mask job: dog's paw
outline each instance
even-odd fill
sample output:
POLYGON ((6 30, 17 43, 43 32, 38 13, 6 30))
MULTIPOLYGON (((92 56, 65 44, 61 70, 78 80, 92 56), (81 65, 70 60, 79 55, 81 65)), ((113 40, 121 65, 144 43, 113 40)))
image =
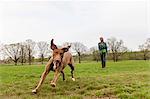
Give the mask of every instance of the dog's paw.
POLYGON ((36 94, 37 92, 37 90, 35 89, 31 91, 33 92, 32 93, 36 94))
POLYGON ((51 86, 54 87, 56 86, 56 84, 52 82, 51 81, 51 86))
POLYGON ((72 78, 73 81, 75 81, 75 78, 72 78))
POLYGON ((53 79, 51 82, 50 80, 50 83, 54 83, 53 79))

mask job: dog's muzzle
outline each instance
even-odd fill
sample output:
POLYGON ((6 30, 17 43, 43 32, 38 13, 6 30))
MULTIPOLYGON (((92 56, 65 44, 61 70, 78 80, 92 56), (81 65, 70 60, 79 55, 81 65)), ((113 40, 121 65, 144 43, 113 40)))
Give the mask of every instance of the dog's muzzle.
POLYGON ((59 66, 60 68, 61 62, 56 60, 55 62, 54 60, 54 63, 53 70, 57 69, 59 66))

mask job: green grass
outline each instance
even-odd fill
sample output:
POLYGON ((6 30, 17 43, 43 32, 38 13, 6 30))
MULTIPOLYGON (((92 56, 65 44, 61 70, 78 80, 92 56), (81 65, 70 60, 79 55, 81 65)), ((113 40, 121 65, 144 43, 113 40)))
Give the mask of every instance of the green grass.
POLYGON ((85 62, 80 64, 76 64, 76 68, 75 73, 76 81, 74 82, 71 80, 70 69, 69 67, 65 68, 66 80, 67 81, 63 81, 61 76, 57 82, 57 86, 54 88, 50 86, 50 81, 52 80, 53 76, 54 73, 52 72, 48 75, 40 90, 38 94, 33 94, 31 93, 32 89, 34 89, 38 82, 40 78, 40 76, 44 69, 44 66, 38 65, 34 65, 30 66, 28 65, 24 66, 18 65, 20 66, 6 65, 0 65, 0 99, 5 98, 18 99, 30 99, 37 98, 44 99, 42 98, 51 99, 83 99, 108 98, 118 98, 127 99, 125 98, 134 99, 150 99, 150 61, 121 61, 116 63, 112 62, 108 62, 107 64, 107 68, 103 69, 100 67, 100 63, 92 62, 85 62))

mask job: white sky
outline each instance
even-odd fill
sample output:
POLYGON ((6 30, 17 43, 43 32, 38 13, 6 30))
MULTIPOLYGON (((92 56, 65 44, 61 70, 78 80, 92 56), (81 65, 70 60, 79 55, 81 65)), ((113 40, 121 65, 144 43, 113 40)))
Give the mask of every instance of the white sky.
POLYGON ((86 0, 78 1, 57 1, 51 1, 53 0, 48 1, 32 0, 33 1, 25 0, 2 0, 0 3, 0 42, 5 44, 6 43, 12 43, 25 41, 27 39, 31 39, 35 41, 49 41, 54 37, 56 44, 60 45, 64 42, 81 42, 89 48, 93 46, 96 46, 99 41, 99 37, 102 36, 106 39, 111 37, 115 37, 118 39, 122 39, 127 47, 132 50, 138 50, 139 45, 145 42, 146 38, 150 37, 150 0, 104 0, 84 1, 86 0))

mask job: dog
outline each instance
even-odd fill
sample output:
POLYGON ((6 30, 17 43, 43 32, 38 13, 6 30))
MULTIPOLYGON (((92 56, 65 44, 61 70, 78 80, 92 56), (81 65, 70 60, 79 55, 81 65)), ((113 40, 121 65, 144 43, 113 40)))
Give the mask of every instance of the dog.
POLYGON ((71 72, 72 80, 75 81, 74 75, 73 71, 74 72, 75 67, 73 58, 72 54, 68 51, 71 46, 68 46, 63 48, 59 48, 55 45, 53 41, 55 40, 53 38, 51 41, 51 45, 50 47, 53 51, 52 56, 46 65, 45 68, 44 72, 43 72, 39 82, 37 86, 33 91, 32 89, 32 93, 37 93, 37 92, 41 86, 46 77, 51 70, 55 72, 54 75, 54 77, 50 84, 51 84, 52 87, 56 87, 56 83, 58 79, 60 74, 62 74, 63 78, 63 80, 65 80, 65 76, 64 71, 63 71, 66 66, 69 65, 71 69, 71 72))

